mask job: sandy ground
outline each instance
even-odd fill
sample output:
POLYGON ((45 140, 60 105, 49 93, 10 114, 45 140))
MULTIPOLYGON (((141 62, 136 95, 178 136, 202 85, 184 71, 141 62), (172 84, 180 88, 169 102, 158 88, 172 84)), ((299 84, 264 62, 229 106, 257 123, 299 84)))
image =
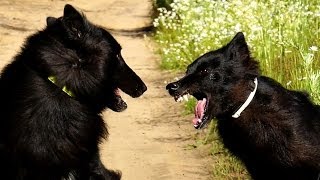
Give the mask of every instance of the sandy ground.
POLYGON ((165 82, 172 81, 173 76, 158 69, 159 58, 152 51, 152 44, 143 37, 131 32, 131 30, 142 28, 150 25, 150 19, 151 3, 147 0, 81 0, 77 1, 51 0, 0 0, 0 70, 11 60, 21 47, 25 38, 29 35, 45 26, 45 20, 47 16, 57 17, 62 15, 63 8, 66 3, 71 4, 83 11, 92 22, 114 30, 113 33, 122 46, 124 59, 145 82, 149 89, 141 98, 133 99, 125 95, 122 96, 127 100, 128 108, 125 112, 119 113, 108 111, 102 113, 108 125, 110 134, 109 138, 101 144, 101 155, 103 162, 108 168, 122 170, 124 180, 175 180, 179 179, 190 180, 203 180, 210 179, 209 172, 211 168, 210 159, 206 148, 194 148, 195 138, 205 132, 196 131, 191 124, 191 116, 181 116, 182 106, 175 103, 165 90, 165 82))

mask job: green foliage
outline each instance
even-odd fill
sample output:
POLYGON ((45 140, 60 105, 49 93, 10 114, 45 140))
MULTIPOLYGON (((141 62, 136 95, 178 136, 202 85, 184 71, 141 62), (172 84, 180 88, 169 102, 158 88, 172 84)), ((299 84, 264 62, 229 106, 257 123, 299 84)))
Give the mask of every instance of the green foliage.
POLYGON ((185 112, 186 114, 190 114, 194 112, 196 101, 196 99, 194 98, 190 98, 185 104, 185 112))
POLYGON ((320 74, 319 68, 320 66, 320 54, 318 50, 320 43, 320 2, 316 0, 276 1, 240 0, 227 1, 223 0, 214 1, 209 0, 176 0, 170 4, 171 10, 164 8, 158 8, 159 15, 154 21, 154 25, 157 29, 154 37, 160 46, 159 52, 163 58, 162 67, 168 69, 183 69, 195 59, 204 53, 218 48, 230 41, 237 31, 242 31, 245 35, 253 55, 260 63, 263 74, 271 77, 277 80, 290 89, 297 89, 309 91, 316 102, 320 102, 320 74))
MULTIPOLYGON (((244 32, 247 41, 251 50, 253 57, 259 61, 263 74, 277 80, 289 89, 302 90, 309 92, 315 102, 320 103, 320 54, 318 49, 320 46, 320 1, 316 0, 298 0, 294 1, 284 0, 272 0, 268 1, 262 0, 174 0, 170 5, 170 7, 158 8, 158 16, 154 21, 154 25, 157 29, 154 37, 159 46, 159 52, 162 58, 161 66, 166 69, 180 70, 184 70, 193 60, 206 52, 219 48, 231 40, 236 33, 240 31, 244 32)), ((215 123, 213 120, 209 134, 206 141, 212 143, 212 154, 215 160, 213 171, 214 179, 243 179, 248 178, 242 165, 227 152, 223 147, 216 132, 215 123)), ((191 100, 186 106, 187 111, 193 111, 194 107, 195 101, 191 100)))

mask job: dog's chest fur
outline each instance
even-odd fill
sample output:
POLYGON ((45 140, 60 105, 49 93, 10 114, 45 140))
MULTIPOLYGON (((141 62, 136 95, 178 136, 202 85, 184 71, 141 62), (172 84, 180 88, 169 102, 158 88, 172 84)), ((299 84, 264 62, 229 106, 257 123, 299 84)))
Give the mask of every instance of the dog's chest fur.
MULTIPOLYGON (((304 93, 295 91, 291 91, 284 88, 278 83, 271 79, 266 77, 260 77, 258 90, 252 102, 242 114, 239 118, 233 118, 230 116, 218 116, 218 130, 224 144, 230 151, 244 162, 249 171, 258 168, 265 168, 265 171, 277 169, 285 169, 284 167, 295 169, 299 169, 299 166, 310 166, 317 167, 320 172, 320 108, 312 103, 304 93)), ((303 173, 298 170, 297 174, 292 174, 292 178, 305 177, 303 173)))

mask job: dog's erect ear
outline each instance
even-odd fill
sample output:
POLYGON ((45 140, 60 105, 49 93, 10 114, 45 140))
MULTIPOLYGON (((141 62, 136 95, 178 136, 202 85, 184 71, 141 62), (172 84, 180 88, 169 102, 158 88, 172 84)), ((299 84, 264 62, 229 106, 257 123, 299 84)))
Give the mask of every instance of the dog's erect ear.
POLYGON ((56 22, 57 18, 51 17, 47 17, 46 21, 48 26, 50 26, 54 24, 56 22))
POLYGON ((66 4, 64 8, 64 11, 63 20, 68 28, 72 30, 73 31, 81 31, 81 30, 83 27, 84 23, 84 19, 83 15, 79 12, 72 6, 68 4, 66 4))
POLYGON ((235 36, 229 43, 227 46, 227 53, 229 58, 235 60, 242 61, 248 59, 250 56, 250 54, 248 46, 245 40, 244 34, 242 32, 238 32, 235 36))
POLYGON ((69 18, 75 20, 80 20, 82 19, 82 15, 72 6, 68 4, 66 4, 64 8, 64 15, 63 13, 64 18, 69 18))

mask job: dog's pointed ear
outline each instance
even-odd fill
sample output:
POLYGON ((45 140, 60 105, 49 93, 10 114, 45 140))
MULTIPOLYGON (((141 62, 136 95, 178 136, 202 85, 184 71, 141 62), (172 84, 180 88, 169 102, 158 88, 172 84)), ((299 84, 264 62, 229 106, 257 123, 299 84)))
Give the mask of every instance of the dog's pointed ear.
POLYGON ((46 22, 48 26, 51 26, 52 25, 56 22, 57 18, 51 17, 47 17, 46 22))
POLYGON ((227 46, 227 50, 226 50, 229 58, 230 60, 234 59, 232 60, 242 61, 250 58, 250 52, 246 41, 243 33, 242 32, 238 32, 233 39, 229 42, 227 46))
POLYGON ((76 35, 80 37, 84 28, 85 24, 85 17, 78 11, 72 6, 68 4, 66 4, 64 8, 64 12, 63 19, 64 24, 68 30, 69 29, 74 35, 76 35))
POLYGON ((82 17, 81 13, 76 10, 72 5, 68 4, 66 4, 64 8, 64 15, 63 13, 64 18, 69 18, 75 20, 81 20, 82 18, 82 17))

